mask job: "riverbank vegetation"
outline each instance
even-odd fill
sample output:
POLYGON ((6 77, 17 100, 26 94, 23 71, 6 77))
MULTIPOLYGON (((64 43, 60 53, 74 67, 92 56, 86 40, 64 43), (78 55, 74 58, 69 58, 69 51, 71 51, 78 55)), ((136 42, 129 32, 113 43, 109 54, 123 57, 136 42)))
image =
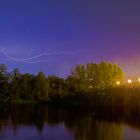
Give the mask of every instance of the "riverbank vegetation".
POLYGON ((73 106, 77 105, 86 106, 94 108, 101 108, 108 109, 112 108, 120 111, 124 108, 129 108, 127 107, 133 108, 135 105, 135 109, 140 107, 140 101, 138 100, 140 96, 140 83, 123 84, 124 79, 124 75, 122 69, 118 65, 106 62, 102 62, 98 64, 89 63, 91 64, 82 65, 76 65, 74 69, 72 69, 69 75, 64 79, 57 76, 53 75, 46 77, 44 73, 40 72, 36 75, 31 74, 27 73, 25 74, 21 74, 18 69, 14 69, 12 72, 8 72, 6 66, 3 64, 0 65, 0 102, 9 102, 26 103, 35 102, 56 104, 64 106, 66 105, 73 106), (119 85, 117 84, 118 80, 121 84, 119 85))
POLYGON ((116 82, 118 81, 123 82, 123 77, 124 79, 123 73, 121 68, 115 64, 113 64, 105 62, 101 62, 100 64, 96 64, 76 65, 76 67, 75 68, 71 70, 70 74, 68 75, 66 79, 59 78, 58 76, 52 75, 46 77, 44 73, 40 71, 37 75, 29 74, 30 73, 21 74, 19 70, 17 68, 10 72, 7 71, 7 67, 3 64, 0 65, 0 100, 11 101, 18 100, 16 101, 21 100, 38 101, 43 102, 55 99, 64 98, 62 97, 72 96, 78 93, 79 95, 83 93, 88 92, 91 88, 94 92, 95 89, 103 89, 116 86, 116 82))

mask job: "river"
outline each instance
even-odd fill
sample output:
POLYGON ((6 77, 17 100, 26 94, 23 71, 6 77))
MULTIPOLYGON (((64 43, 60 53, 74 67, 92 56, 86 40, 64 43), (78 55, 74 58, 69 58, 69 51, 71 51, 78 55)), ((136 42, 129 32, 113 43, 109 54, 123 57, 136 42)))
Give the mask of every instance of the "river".
POLYGON ((84 109, 68 108, 53 107, 42 105, 32 105, 15 105, 5 106, 1 108, 0 113, 0 140, 140 140, 140 126, 137 122, 135 118, 134 119, 130 118, 126 120, 122 117, 113 117, 111 114, 105 115, 105 113, 101 113, 97 114, 96 112, 84 109))

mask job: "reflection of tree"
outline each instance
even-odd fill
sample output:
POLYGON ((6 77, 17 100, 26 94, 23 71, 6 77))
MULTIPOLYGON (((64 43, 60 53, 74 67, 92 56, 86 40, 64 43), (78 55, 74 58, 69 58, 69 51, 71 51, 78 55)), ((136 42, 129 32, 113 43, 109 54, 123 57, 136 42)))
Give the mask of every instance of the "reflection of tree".
POLYGON ((5 131, 5 126, 7 123, 8 125, 9 111, 7 111, 7 105, 2 103, 0 103, 0 136, 2 136, 3 135, 5 131), (3 125, 4 123, 5 125, 3 125))
POLYGON ((46 117, 47 118, 46 114, 47 115, 46 107, 44 106, 30 105, 30 107, 28 106, 22 105, 24 106, 13 106, 10 108, 11 112, 10 113, 11 121, 12 125, 16 126, 20 124, 28 125, 35 124, 39 131, 40 131, 44 128, 43 127, 46 117))
MULTIPOLYGON (((122 138, 122 129, 120 124, 111 123, 107 122, 94 120, 89 116, 85 118, 83 118, 78 120, 71 126, 70 131, 72 131, 75 136, 75 139, 78 140, 94 140, 92 139, 97 140, 121 140, 122 138)), ((68 125, 67 127, 69 127, 68 125)))
POLYGON ((105 122, 97 122, 97 126, 96 124, 97 128, 97 140, 104 140, 102 139, 107 140, 122 140, 122 128, 120 124, 111 123, 105 122))
POLYGON ((6 128, 5 126, 10 124, 13 128, 13 132, 18 133, 18 129, 19 125, 26 125, 30 127, 30 125, 35 125, 38 130, 40 133, 43 129, 44 124, 47 123, 47 126, 50 127, 57 125, 59 123, 64 123, 66 129, 74 134, 75 140, 121 140, 122 138, 122 128, 120 124, 121 123, 117 123, 113 122, 113 121, 127 120, 127 123, 129 123, 140 128, 140 126, 136 125, 136 123, 140 125, 139 121, 134 120, 134 116, 121 116, 121 114, 114 114, 120 116, 118 120, 117 117, 114 117, 111 112, 104 111, 100 112, 98 111, 94 112, 94 114, 90 112, 77 109, 70 108, 68 109, 61 109, 55 106, 56 107, 51 107, 43 105, 19 105, 21 106, 13 105, 9 106, 6 111, 4 110, 0 110, 1 111, 0 116, 0 135, 3 135, 6 128))

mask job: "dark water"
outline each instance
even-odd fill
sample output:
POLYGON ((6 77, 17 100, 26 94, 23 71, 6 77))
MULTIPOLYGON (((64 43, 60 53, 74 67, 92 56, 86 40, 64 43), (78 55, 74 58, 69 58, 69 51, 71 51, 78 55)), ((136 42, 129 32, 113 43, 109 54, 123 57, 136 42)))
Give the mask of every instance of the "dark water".
POLYGON ((88 111, 85 109, 78 109, 70 108, 68 109, 53 107, 34 105, 24 105, 20 106, 14 105, 6 106, 1 108, 0 115, 0 140, 140 140, 140 125, 136 119, 126 118, 120 115, 122 117, 117 117, 108 112, 102 112, 98 113, 93 111, 88 111))

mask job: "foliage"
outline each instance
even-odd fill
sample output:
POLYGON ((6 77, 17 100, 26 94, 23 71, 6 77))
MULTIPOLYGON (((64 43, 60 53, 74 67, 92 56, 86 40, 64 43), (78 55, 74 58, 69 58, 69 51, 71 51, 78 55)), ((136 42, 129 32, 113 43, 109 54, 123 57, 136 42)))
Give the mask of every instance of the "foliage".
POLYGON ((83 93, 87 93, 92 90, 99 89, 104 89, 109 87, 113 87, 116 85, 116 81, 118 81, 118 79, 121 83, 123 80, 123 73, 121 68, 115 64, 113 64, 105 62, 101 62, 100 64, 95 64, 91 63, 84 65, 85 64, 80 65, 76 65, 76 66, 71 72, 65 80, 54 75, 49 75, 47 78, 43 72, 39 72, 37 75, 29 74, 30 73, 21 74, 19 70, 16 67, 12 72, 8 72, 6 66, 3 64, 0 65, 0 98, 1 100, 10 101, 21 101, 19 100, 33 101, 46 102, 52 100, 60 100, 68 98, 75 99, 73 98, 78 99, 80 96, 81 100, 85 97, 81 94, 83 93))
POLYGON ((71 71, 69 78, 68 76, 69 81, 71 78, 71 81, 75 81, 75 88, 83 91, 89 88, 105 88, 109 87, 116 86, 116 82, 119 81, 122 83, 124 78, 124 76, 123 72, 121 68, 115 64, 113 64, 105 62, 101 62, 100 64, 95 64, 91 63, 84 65, 76 65, 76 67, 72 70, 71 71))

